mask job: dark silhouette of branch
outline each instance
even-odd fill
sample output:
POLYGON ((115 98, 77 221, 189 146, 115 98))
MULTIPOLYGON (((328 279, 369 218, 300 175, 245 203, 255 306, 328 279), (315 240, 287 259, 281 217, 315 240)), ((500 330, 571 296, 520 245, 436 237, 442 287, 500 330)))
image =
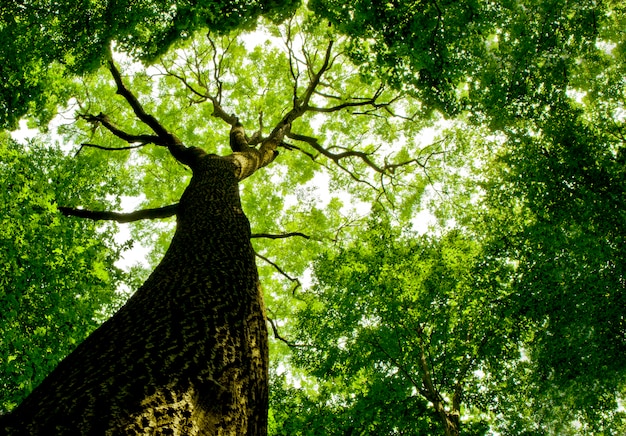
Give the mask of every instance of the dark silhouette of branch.
POLYGON ((82 143, 78 151, 75 153, 75 157, 79 155, 85 146, 86 147, 94 148, 107 151, 121 151, 135 149, 142 147, 149 143, 144 143, 136 145, 123 147, 108 147, 90 143, 82 143))
POLYGON ((111 122, 107 115, 101 113, 97 115, 85 114, 79 116, 87 121, 95 125, 101 125, 111 132, 115 136, 129 143, 140 143, 143 145, 151 143, 159 145, 165 145, 159 136, 144 134, 135 135, 124 131, 111 122))
MULTIPOLYGON (((330 113, 339 111, 348 108, 367 106, 370 106, 374 110, 381 108, 386 108, 400 97, 396 97, 389 102, 379 103, 377 101, 385 87, 381 84, 372 97, 364 98, 356 97, 352 98, 353 101, 343 103, 335 106, 325 107, 320 107, 308 106, 306 111, 322 113, 330 113)), ((341 100, 342 97, 325 95, 315 90, 315 94, 322 95, 329 99, 337 99, 341 100)))
POLYGON ((151 128, 162 139, 168 138, 174 143, 175 139, 171 133, 161 125, 155 117, 147 113, 135 95, 127 88, 122 79, 121 74, 111 56, 108 60, 108 67, 113 77, 117 87, 116 93, 124 98, 130 106, 137 117, 140 120, 151 128))
POLYGON ((180 162, 186 165, 193 166, 199 154, 199 149, 195 148, 188 149, 177 136, 170 132, 153 116, 147 113, 137 98, 125 85, 122 79, 121 74, 114 62, 111 54, 109 51, 108 67, 113 77, 117 87, 116 93, 124 98, 130 106, 138 119, 151 128, 156 134, 158 138, 157 141, 150 140, 158 145, 167 146, 172 156, 180 162))
POLYGON ((167 74, 177 79, 189 90, 201 99, 196 102, 210 101, 212 104, 214 109, 212 115, 217 118, 221 119, 230 125, 234 125, 237 121, 237 117, 231 114, 228 114, 223 108, 220 103, 221 97, 220 95, 216 96, 209 95, 208 93, 204 93, 198 90, 193 86, 189 82, 186 78, 170 70, 166 69, 167 74))
POLYGON ((295 283, 294 287, 292 290, 292 294, 294 294, 296 290, 302 286, 301 283, 298 278, 295 278, 290 276, 275 263, 270 260, 264 256, 258 253, 255 253, 257 257, 258 257, 266 262, 272 266, 283 276, 288 280, 294 283, 295 283))
POLYGON ((298 232, 289 232, 291 233, 277 234, 273 234, 263 233, 253 234, 252 233, 251 238, 260 238, 275 239, 279 239, 293 237, 297 236, 302 237, 306 239, 310 239, 311 237, 305 234, 298 232))
POLYGON ((78 209, 66 207, 60 207, 58 208, 61 213, 66 216, 72 216, 94 220, 110 220, 122 223, 127 223, 145 219, 152 219, 167 218, 176 214, 178 209, 178 204, 175 204, 159 208, 145 209, 127 213, 122 213, 106 211, 95 211, 83 209, 78 209))
POLYGON ((279 340, 281 341, 291 348, 295 348, 310 347, 310 345, 300 344, 296 344, 284 338, 279 334, 278 329, 273 319, 269 317, 267 317, 268 322, 269 322, 273 332, 274 337, 279 340))
POLYGON ((369 157, 367 153, 356 151, 347 151, 337 154, 333 153, 321 146, 316 138, 311 137, 304 135, 289 132, 286 136, 292 139, 304 142, 308 144, 318 152, 332 160, 338 164, 341 159, 349 157, 356 157, 360 159, 370 167, 379 173, 385 173, 385 170, 374 163, 369 157))

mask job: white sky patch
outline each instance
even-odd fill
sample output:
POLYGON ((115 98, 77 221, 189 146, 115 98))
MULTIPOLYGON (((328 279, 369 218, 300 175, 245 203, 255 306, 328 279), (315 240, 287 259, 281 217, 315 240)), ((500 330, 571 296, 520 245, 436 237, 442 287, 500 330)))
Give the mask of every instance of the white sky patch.
POLYGON ((22 144, 26 144, 29 141, 36 137, 40 133, 38 129, 29 128, 27 120, 20 120, 18 129, 14 131, 10 132, 11 137, 16 141, 22 144))
POLYGON ((410 220, 413 230, 417 232, 421 235, 428 233, 433 226, 436 225, 436 219, 434 215, 427 209, 423 209, 413 215, 415 216, 410 220))

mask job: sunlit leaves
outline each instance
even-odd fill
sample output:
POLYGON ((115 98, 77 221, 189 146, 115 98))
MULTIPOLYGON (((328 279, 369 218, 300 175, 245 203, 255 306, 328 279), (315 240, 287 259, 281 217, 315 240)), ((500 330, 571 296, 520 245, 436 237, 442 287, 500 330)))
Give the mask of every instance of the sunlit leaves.
MULTIPOLYGON (((514 326, 506 318, 506 293, 494 287, 495 281, 479 280, 483 275, 487 277, 503 267, 484 263, 478 245, 458 232, 452 232, 439 240, 426 237, 402 238, 399 233, 383 222, 371 222, 370 227, 352 247, 327 253, 318 260, 314 271, 318 282, 311 292, 303 297, 309 304, 297 313, 297 341, 307 345, 293 349, 295 362, 318 378, 321 391, 307 393, 325 408, 343 410, 353 416, 359 416, 370 408, 376 410, 375 403, 395 403, 402 417, 376 428, 383 434, 396 434, 394 428, 417 428, 440 425, 433 409, 428 410, 424 402, 433 401, 431 388, 450 402, 456 389, 463 389, 464 407, 481 406, 470 401, 477 392, 474 371, 516 356, 516 348, 506 349, 516 335, 514 326), (413 417, 411 409, 422 402, 421 420, 413 417), (424 381, 426 371, 435 382, 434 388, 424 381), (383 392, 377 388, 379 382, 388 387, 383 392), (330 389, 333 395, 323 396, 324 389, 330 389), (330 381, 335 387, 326 386, 330 381)), ((367 432, 368 422, 359 422, 356 429, 367 432)), ((335 427, 333 418, 323 415, 329 428, 335 427)), ((317 415, 310 409, 308 419, 315 420, 317 415)))
MULTIPOLYGON (((1 248, 0 277, 0 383, 1 388, 0 410, 6 411, 12 408, 41 381, 51 369, 118 306, 119 298, 114 291, 122 278, 122 272, 114 266, 121 247, 113 241, 111 227, 96 227, 93 223, 63 219, 57 211, 57 201, 72 201, 78 190, 83 200, 102 201, 108 192, 92 176, 93 167, 74 166, 75 162, 53 147, 45 148, 34 142, 28 148, 18 145, 5 136, 0 143, 0 208, 0 244, 1 248)), ((106 170, 106 165, 100 165, 101 170, 106 170)))

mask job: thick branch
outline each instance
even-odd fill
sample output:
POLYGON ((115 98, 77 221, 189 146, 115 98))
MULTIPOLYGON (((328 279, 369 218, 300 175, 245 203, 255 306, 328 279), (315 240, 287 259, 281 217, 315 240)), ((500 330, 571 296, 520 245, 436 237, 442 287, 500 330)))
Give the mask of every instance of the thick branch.
POLYGON ((283 136, 290 130, 290 124, 284 125, 268 138, 262 142, 261 146, 257 149, 248 147, 245 151, 235 152, 225 158, 233 160, 239 169, 236 175, 239 180, 243 180, 251 175, 260 168, 269 164, 278 156, 277 146, 282 143, 283 136))
POLYGON ((124 131, 111 122, 107 115, 101 113, 97 115, 80 115, 80 117, 86 120, 86 121, 95 125, 100 124, 112 133, 112 134, 128 143, 139 143, 142 145, 153 143, 159 145, 165 145, 159 136, 144 134, 135 135, 124 131))
POLYGON ((176 214, 178 209, 178 203, 164 207, 140 210, 128 213, 122 213, 106 211, 96 211, 63 207, 57 208, 66 216, 72 216, 94 220, 110 220, 122 223, 127 223, 145 219, 150 219, 167 218, 176 214))
POLYGON ((145 112, 144 108, 133 93, 127 88, 123 82, 120 71, 117 68, 112 58, 108 59, 108 67, 113 77, 117 87, 117 94, 121 95, 126 100, 133 110, 138 119, 147 125, 161 138, 169 138, 174 139, 172 134, 165 129, 158 121, 155 117, 145 112))

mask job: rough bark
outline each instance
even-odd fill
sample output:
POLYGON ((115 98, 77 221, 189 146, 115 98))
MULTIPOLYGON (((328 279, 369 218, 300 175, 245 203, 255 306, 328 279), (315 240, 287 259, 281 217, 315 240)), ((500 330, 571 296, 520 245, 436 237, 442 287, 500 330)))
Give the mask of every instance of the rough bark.
POLYGON ((12 414, 3 419, 4 435, 60 435, 64 434, 117 435, 157 434, 184 435, 264 435, 267 431, 267 371, 268 361, 266 321, 253 250, 250 243, 250 227, 239 200, 238 181, 252 173, 248 166, 251 161, 267 162, 258 150, 252 157, 237 154, 225 157, 204 154, 196 150, 188 158, 194 174, 177 208, 177 228, 170 247, 163 259, 145 283, 118 312, 98 329, 54 370, 12 414))

